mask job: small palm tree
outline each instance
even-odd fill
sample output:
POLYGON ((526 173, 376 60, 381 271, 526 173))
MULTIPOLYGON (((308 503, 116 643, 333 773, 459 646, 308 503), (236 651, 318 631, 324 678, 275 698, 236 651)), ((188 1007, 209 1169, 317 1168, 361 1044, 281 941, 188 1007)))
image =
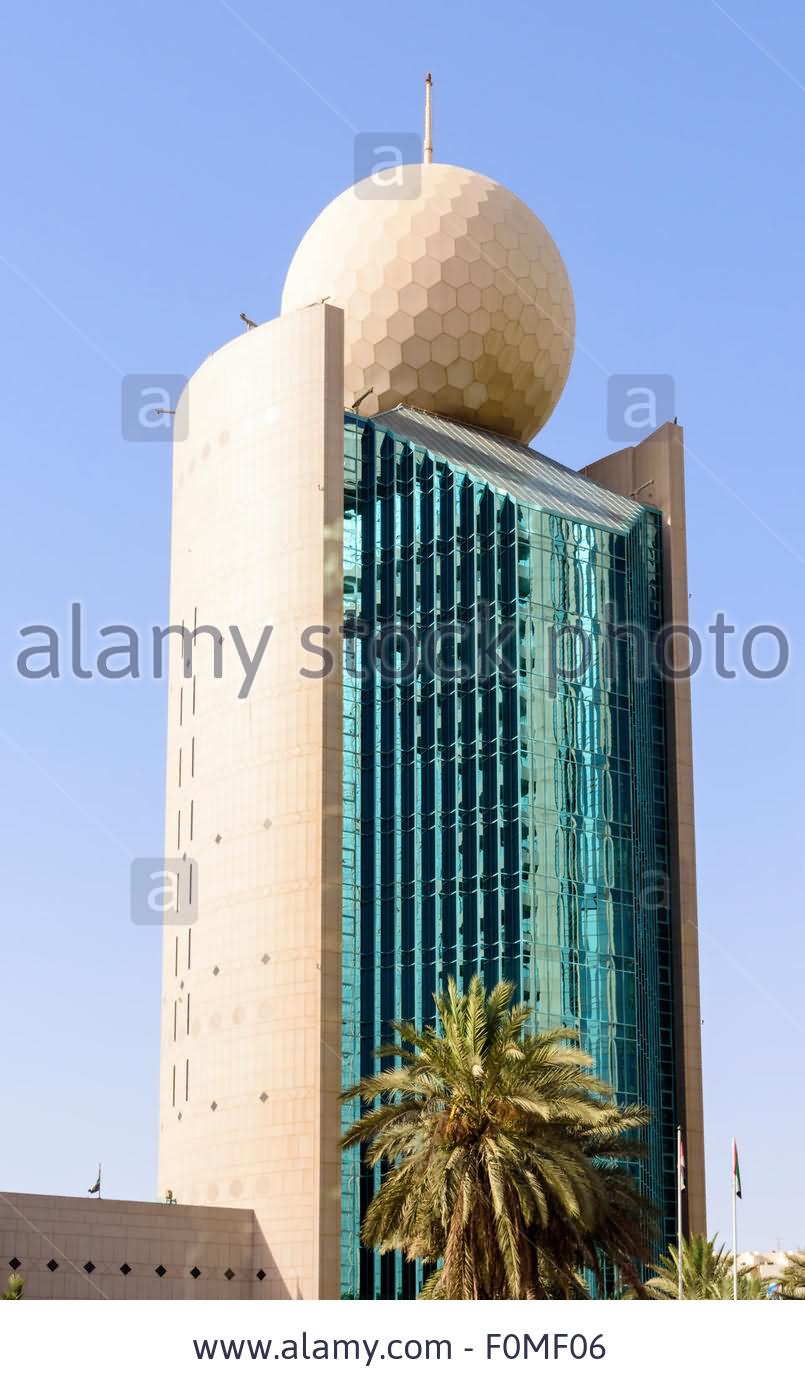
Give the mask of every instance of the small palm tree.
POLYGON ((805 1252, 789 1254, 787 1265, 782 1274, 780 1296, 784 1299, 805 1299, 805 1252))
MULTIPOLYGON (((760 1277, 756 1267, 739 1270, 738 1283, 738 1297, 740 1301, 753 1300, 765 1300, 769 1297, 768 1288, 769 1281, 760 1277)), ((727 1291, 722 1294, 723 1298, 731 1299, 733 1295, 733 1289, 732 1280, 730 1279, 727 1291)))
POLYGON ((609 1087, 591 1075, 591 1059, 578 1048, 576 1034, 564 1029, 528 1034, 529 1008, 512 1004, 514 986, 503 982, 487 993, 477 976, 462 996, 451 979, 447 993, 435 998, 438 1026, 419 1032, 410 1024, 394 1023, 398 1040, 378 1052, 398 1065, 365 1078, 345 1094, 345 1100, 359 1097, 367 1108, 342 1139, 342 1146, 366 1145, 368 1163, 382 1166, 381 1184, 366 1213, 362 1231, 364 1243, 441 1265, 427 1284, 422 1296, 456 1299, 586 1297, 588 1292, 580 1271, 585 1266, 600 1274, 603 1256, 639 1294, 643 1294, 637 1263, 648 1256, 648 1211, 624 1162, 637 1155, 635 1135, 649 1119, 644 1109, 618 1106, 609 1087))
MULTIPOLYGON (((716 1246, 717 1236, 710 1238, 697 1233, 681 1243, 682 1273, 682 1297, 689 1300, 724 1300, 733 1298, 733 1256, 723 1245, 716 1246)), ((646 1288, 650 1297, 656 1299, 677 1299, 679 1295, 679 1247, 672 1246, 656 1267, 656 1274, 646 1282, 646 1288)), ((755 1267, 739 1270, 738 1285, 738 1296, 741 1300, 766 1298, 766 1285, 757 1275, 755 1267)))
POLYGON ((7 1284, 0 1297, 4 1300, 17 1300, 22 1299, 24 1292, 24 1277, 14 1273, 9 1276, 7 1284))

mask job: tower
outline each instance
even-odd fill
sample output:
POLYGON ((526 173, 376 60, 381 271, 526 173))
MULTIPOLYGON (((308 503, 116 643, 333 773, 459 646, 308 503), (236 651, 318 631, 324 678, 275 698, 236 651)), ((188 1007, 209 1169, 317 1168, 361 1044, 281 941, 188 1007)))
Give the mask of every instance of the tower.
POLYGON ((174 445, 171 622, 193 634, 187 652, 174 651, 170 677, 166 854, 178 863, 178 913, 166 919, 163 974, 160 1181, 183 1202, 252 1206, 261 1232, 262 1293, 270 1297, 407 1297, 415 1292, 417 1270, 359 1248, 359 1221, 375 1180, 336 1148, 346 1118, 338 1093, 368 1069, 393 1017, 428 1023, 445 977, 512 978, 541 1026, 573 1024, 622 1099, 646 1102, 655 1116, 639 1181, 661 1211, 664 1238, 674 1238, 674 1129, 681 1120, 689 1139, 689 1222, 704 1229, 689 703, 681 683, 636 673, 629 645, 636 633, 652 650, 669 620, 681 621, 684 562, 681 431, 667 425, 642 446, 575 474, 527 446, 557 402, 571 365, 574 324, 571 289, 559 252, 541 222, 502 185, 471 171, 429 162, 393 197, 359 184, 329 204, 303 239, 288 272, 280 317, 224 345, 191 378, 185 399, 186 437, 174 445))

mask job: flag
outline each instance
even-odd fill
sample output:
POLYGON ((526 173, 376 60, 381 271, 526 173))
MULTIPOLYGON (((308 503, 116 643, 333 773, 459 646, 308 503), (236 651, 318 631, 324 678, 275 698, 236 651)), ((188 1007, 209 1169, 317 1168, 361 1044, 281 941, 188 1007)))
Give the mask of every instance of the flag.
POLYGON ((91 1195, 100 1194, 101 1184, 101 1166, 99 1163, 98 1175, 95 1184, 87 1191, 91 1195))
POLYGON ((732 1171, 735 1194, 737 1198, 742 1198, 741 1179, 738 1155, 737 1146, 733 1138, 732 1153, 732 1171))
POLYGON ((680 1192, 685 1190, 686 1186, 686 1168, 685 1153, 681 1129, 681 1127, 678 1132, 678 1170, 679 1188, 680 1192))

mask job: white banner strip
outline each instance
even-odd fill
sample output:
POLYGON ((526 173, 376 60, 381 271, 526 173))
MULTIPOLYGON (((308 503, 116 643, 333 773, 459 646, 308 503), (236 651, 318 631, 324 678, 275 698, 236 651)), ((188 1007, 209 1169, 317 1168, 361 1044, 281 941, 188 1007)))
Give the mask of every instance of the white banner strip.
POLYGON ((731 1376, 736 1387, 769 1384, 801 1364, 804 1304, 763 1302, 653 1303, 416 1303, 192 1301, 180 1302, 38 1302, 4 1302, 0 1317, 0 1370, 4 1385, 48 1387, 61 1383, 143 1390, 143 1385, 220 1386, 261 1385, 326 1388, 371 1383, 443 1387, 459 1375, 473 1384, 481 1374, 512 1386, 546 1382, 623 1389, 631 1372, 655 1390, 723 1383, 731 1376))

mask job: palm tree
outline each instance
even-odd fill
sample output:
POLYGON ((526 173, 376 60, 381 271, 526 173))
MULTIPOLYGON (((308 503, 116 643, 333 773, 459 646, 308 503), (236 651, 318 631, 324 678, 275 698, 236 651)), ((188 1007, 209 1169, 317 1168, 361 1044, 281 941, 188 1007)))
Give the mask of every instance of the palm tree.
MULTIPOLYGON (((757 1271, 757 1267, 753 1267, 739 1270, 738 1289, 738 1297, 740 1301, 753 1300, 766 1300, 769 1296, 769 1281, 760 1277, 757 1271)), ((730 1280, 728 1290, 722 1294, 723 1298, 731 1299, 733 1295, 732 1281, 730 1280)))
POLYGON ((784 1299, 805 1299, 805 1252, 789 1254, 787 1265, 782 1274, 780 1296, 784 1299))
MULTIPOLYGON (((682 1269, 682 1297, 689 1300, 724 1300, 733 1298, 733 1253, 721 1245, 716 1248, 717 1235, 711 1238, 697 1233, 681 1243, 682 1269)), ((677 1246, 671 1246, 655 1268, 657 1273, 645 1283, 649 1296, 654 1299, 678 1299, 679 1253, 677 1246)), ((739 1270, 738 1295, 740 1300, 766 1298, 766 1285, 757 1275, 755 1267, 739 1270)))
POLYGON ((635 1106, 619 1107, 607 1085, 591 1075, 591 1059, 579 1049, 576 1033, 563 1029, 527 1034, 530 1009, 513 1003, 514 985, 500 982, 489 994, 476 976, 463 996, 451 979, 446 993, 435 997, 438 1024, 419 1033, 412 1024, 394 1023, 397 1040, 377 1053, 397 1064, 365 1078, 344 1094, 344 1099, 361 1098, 366 1109, 341 1140, 343 1146, 365 1145, 367 1162, 381 1166, 382 1180, 363 1221, 362 1238, 382 1252, 401 1249, 407 1258, 441 1264, 426 1285, 423 1296, 457 1299, 587 1297, 589 1292, 580 1272, 586 1265, 601 1281, 603 1257, 643 1297, 638 1265, 649 1253, 649 1212, 625 1163, 637 1156, 636 1134, 648 1121, 647 1112, 635 1106))
POLYGON ((6 1287, 0 1294, 0 1299, 7 1300, 20 1300, 24 1295, 24 1277, 14 1273, 9 1276, 6 1287))

